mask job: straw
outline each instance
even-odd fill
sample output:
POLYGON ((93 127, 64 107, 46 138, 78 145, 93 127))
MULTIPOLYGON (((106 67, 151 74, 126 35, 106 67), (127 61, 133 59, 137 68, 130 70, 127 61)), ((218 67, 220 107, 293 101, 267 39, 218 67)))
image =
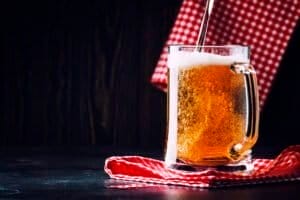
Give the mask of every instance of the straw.
POLYGON ((200 28, 196 45, 199 47, 196 49, 201 50, 201 47, 198 46, 204 46, 203 45, 205 44, 205 39, 208 26, 209 21, 213 6, 214 2, 214 0, 207 0, 207 1, 204 14, 203 20, 201 22, 200 28))

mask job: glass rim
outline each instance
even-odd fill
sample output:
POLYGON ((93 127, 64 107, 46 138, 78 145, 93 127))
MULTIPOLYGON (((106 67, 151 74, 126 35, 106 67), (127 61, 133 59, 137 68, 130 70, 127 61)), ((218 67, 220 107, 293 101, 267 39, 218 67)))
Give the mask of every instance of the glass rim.
POLYGON ((194 45, 176 44, 170 44, 172 45, 168 45, 168 54, 169 54, 174 51, 200 51, 201 53, 202 49, 204 52, 209 51, 223 51, 223 50, 227 51, 231 51, 235 52, 235 51, 239 52, 243 54, 249 59, 250 59, 250 55, 251 49, 249 45, 232 44, 218 45, 194 45))
POLYGON ((250 48, 250 46, 248 45, 233 44, 219 45, 194 45, 178 44, 170 44, 172 45, 168 45, 168 47, 181 47, 179 46, 190 48, 188 47, 193 48, 233 48, 235 47, 242 48, 240 47, 245 48, 250 48))

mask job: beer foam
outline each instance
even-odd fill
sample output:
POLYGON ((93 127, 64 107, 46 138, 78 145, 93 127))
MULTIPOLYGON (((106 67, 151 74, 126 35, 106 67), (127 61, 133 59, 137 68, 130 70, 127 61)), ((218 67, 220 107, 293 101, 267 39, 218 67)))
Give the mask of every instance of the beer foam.
POLYGON ((249 59, 244 56, 246 55, 242 54, 238 54, 231 56, 226 56, 218 55, 210 53, 200 52, 195 51, 191 52, 187 52, 179 51, 180 52, 175 52, 171 54, 169 54, 168 61, 168 68, 189 67, 205 65, 230 65, 236 62, 249 63, 249 59))

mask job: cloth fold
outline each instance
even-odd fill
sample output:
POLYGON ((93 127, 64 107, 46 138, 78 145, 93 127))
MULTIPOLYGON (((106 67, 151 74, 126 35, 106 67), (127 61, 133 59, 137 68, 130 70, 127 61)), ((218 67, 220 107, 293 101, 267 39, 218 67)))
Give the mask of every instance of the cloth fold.
MULTIPOLYGON (((276 1, 272 0, 222 0, 215 1, 208 28, 206 38, 206 45, 214 45, 237 44, 251 46, 251 64, 256 68, 259 88, 260 102, 261 106, 263 106, 271 87, 279 65, 294 29, 300 18, 300 0, 294 0, 276 1)), ((167 87, 167 63, 168 45, 175 44, 195 45, 197 40, 200 24, 204 11, 204 7, 203 0, 183 0, 178 14, 171 31, 162 51, 151 79, 151 83, 162 90, 166 91, 167 87)))
POLYGON ((167 168, 162 161, 150 158, 139 156, 115 156, 107 158, 105 162, 104 169, 109 176, 114 179, 126 181, 137 181, 136 184, 128 183, 127 185, 123 183, 119 185, 115 183, 114 187, 119 188, 126 188, 142 186, 142 187, 151 186, 154 184, 171 185, 195 187, 210 188, 235 186, 263 184, 267 183, 280 182, 300 181, 300 145, 294 145, 296 146, 291 146, 282 151, 275 159, 263 159, 259 158, 253 159, 254 169, 251 174, 240 174, 215 170, 211 169, 193 172, 167 168))

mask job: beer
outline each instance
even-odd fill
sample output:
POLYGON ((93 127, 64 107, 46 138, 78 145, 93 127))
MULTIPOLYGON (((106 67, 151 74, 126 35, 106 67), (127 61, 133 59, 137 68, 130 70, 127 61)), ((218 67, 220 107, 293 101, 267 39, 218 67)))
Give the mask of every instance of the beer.
POLYGON ((255 142, 257 138, 257 133, 251 133, 249 138, 249 131, 254 132, 258 130, 252 127, 257 121, 253 124, 253 119, 250 115, 251 109, 253 102, 249 101, 249 88, 254 87, 251 81, 246 81, 252 76, 250 72, 246 74, 236 70, 232 67, 234 63, 248 63, 248 60, 238 56, 224 56, 207 53, 193 52, 181 52, 169 57, 169 64, 174 67, 169 67, 169 91, 172 90, 172 93, 169 92, 168 101, 171 112, 169 112, 169 127, 168 142, 168 148, 173 149, 173 156, 169 149, 169 158, 179 160, 185 163, 193 165, 212 166, 235 163, 243 159, 255 142), (176 114, 176 117, 172 116, 176 114))
POLYGON ((205 164, 205 161, 213 159, 212 162, 228 162, 231 156, 230 151, 233 146, 243 140, 247 118, 245 106, 245 86, 242 74, 236 75, 230 70, 230 66, 222 65, 211 65, 203 66, 199 65, 186 68, 179 69, 178 108, 178 158, 183 161, 196 164, 205 164))

